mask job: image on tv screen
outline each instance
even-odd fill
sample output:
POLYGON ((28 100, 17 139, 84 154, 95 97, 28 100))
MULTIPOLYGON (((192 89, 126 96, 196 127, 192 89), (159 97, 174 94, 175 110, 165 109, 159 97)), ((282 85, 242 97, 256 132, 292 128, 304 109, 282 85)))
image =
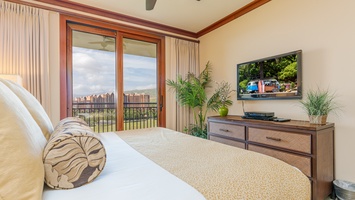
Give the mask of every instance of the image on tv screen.
POLYGON ((296 51, 267 58, 243 63, 237 65, 237 88, 238 86, 237 95, 238 99, 278 99, 301 98, 301 50, 296 51))

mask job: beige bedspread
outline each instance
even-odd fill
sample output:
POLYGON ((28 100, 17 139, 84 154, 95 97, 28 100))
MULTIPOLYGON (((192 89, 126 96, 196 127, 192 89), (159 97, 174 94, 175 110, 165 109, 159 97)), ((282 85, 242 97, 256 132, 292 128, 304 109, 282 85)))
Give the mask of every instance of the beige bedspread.
POLYGON ((310 199, 310 181, 304 174, 297 169, 277 159, 257 153, 229 146, 215 142, 195 137, 163 128, 152 128, 140 130, 124 131, 117 132, 118 136, 135 149, 168 171, 194 187, 208 199, 234 200, 235 199, 258 199, 303 200, 310 199))

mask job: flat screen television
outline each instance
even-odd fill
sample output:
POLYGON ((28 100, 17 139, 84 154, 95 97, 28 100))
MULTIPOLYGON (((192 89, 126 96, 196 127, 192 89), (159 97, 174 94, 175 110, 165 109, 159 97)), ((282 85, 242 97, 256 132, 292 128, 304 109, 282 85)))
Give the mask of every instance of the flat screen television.
POLYGON ((289 99, 302 99, 302 51, 300 50, 290 52, 265 58, 237 64, 237 100, 254 100, 289 99))

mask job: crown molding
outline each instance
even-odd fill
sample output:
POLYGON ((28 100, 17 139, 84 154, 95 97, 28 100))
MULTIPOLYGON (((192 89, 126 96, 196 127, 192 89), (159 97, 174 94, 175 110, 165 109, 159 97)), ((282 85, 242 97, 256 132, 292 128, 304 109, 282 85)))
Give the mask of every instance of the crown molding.
POLYGON ((222 26, 234 20, 263 5, 272 0, 254 0, 254 1, 241 8, 237 10, 231 14, 214 23, 198 32, 197 33, 197 37, 200 37, 222 26))
POLYGON ((112 19, 133 24, 138 25, 145 27, 167 32, 183 36, 197 39, 202 36, 222 26, 255 9, 272 0, 255 0, 240 9, 212 24, 198 32, 197 33, 173 27, 137 18, 94 7, 70 1, 64 0, 38 0, 34 1, 12 0, 4 0, 7 1, 22 4, 40 8, 44 9, 58 12, 62 14, 77 15, 75 12, 73 12, 61 9, 59 8, 64 8, 91 14, 112 19), (39 2, 43 4, 40 4, 34 2, 39 2), (54 6, 60 7, 56 9, 54 6))

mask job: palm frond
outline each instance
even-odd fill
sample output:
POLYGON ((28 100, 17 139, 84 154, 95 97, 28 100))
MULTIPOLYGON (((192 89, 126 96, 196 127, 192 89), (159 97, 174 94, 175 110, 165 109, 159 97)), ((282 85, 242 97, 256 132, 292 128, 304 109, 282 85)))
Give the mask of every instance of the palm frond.
POLYGON ((221 92, 216 91, 212 96, 208 99, 206 92, 206 87, 208 87, 212 80, 211 75, 211 65, 209 61, 204 69, 197 78, 194 73, 189 72, 184 79, 179 75, 176 81, 171 80, 167 80, 167 85, 174 89, 176 93, 176 99, 179 104, 183 106, 187 106, 192 109, 194 116, 195 124, 193 124, 186 130, 190 130, 190 134, 206 138, 207 134, 206 124, 205 122, 207 111, 211 110, 216 111, 223 105, 228 106, 232 105, 232 101, 228 99, 230 92, 230 85, 228 84, 223 91, 228 90, 226 94, 225 91, 222 99, 221 96, 221 92))
POLYGON ((214 93, 210 98, 207 103, 207 108, 208 108, 216 112, 217 112, 221 104, 220 98, 219 97, 219 93, 214 93))
POLYGON ((212 80, 211 73, 212 69, 211 71, 211 66, 210 62, 207 62, 205 69, 202 71, 198 78, 199 79, 201 84, 203 88, 206 88, 212 80))

